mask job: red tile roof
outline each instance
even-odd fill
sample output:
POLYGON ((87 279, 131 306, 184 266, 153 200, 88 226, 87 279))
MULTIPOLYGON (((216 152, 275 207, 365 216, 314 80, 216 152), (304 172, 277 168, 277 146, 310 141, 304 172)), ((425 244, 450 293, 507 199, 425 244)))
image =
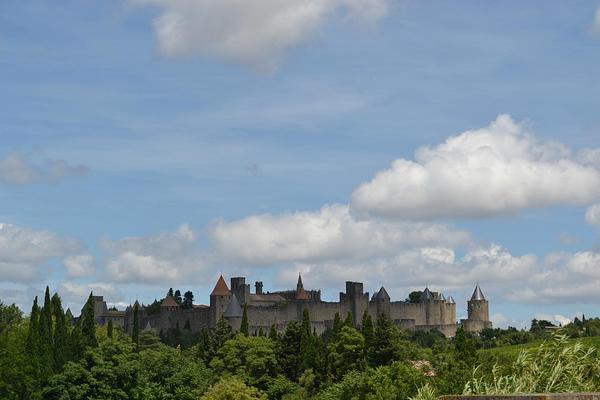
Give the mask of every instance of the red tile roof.
POLYGON ((178 305, 174 298, 171 296, 167 296, 163 301, 161 304, 161 307, 178 307, 178 305))
POLYGON ((221 275, 211 294, 211 296, 216 295, 229 295, 230 293, 229 289, 222 275, 221 275))

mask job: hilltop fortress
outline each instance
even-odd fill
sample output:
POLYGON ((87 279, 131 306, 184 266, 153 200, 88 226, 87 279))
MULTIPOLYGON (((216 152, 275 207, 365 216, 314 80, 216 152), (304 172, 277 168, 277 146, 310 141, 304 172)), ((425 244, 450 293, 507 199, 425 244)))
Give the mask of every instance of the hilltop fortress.
MULTIPOLYGON (((263 292, 263 282, 256 282, 253 294, 244 277, 231 278, 229 288, 222 275, 218 280, 210 296, 210 305, 195 305, 185 308, 178 304, 172 296, 167 296, 162 302, 159 310, 150 311, 148 307, 137 303, 141 328, 158 332, 177 328, 198 331, 204 328, 214 328, 222 315, 234 330, 240 330, 244 307, 246 305, 250 332, 255 333, 261 331, 268 332, 273 324, 278 331, 283 331, 291 321, 301 321, 304 308, 308 309, 313 328, 320 334, 332 327, 336 312, 343 320, 350 312, 356 324, 360 324, 364 311, 368 312, 374 319, 381 313, 387 315, 394 324, 409 331, 425 331, 438 330, 448 337, 453 337, 459 325, 463 325, 467 331, 476 333, 492 325, 489 319, 489 305, 478 284, 468 304, 468 318, 457 322, 456 317, 456 304, 453 297, 448 297, 425 288, 418 299, 410 301, 392 301, 385 288, 381 287, 372 297, 363 291, 363 284, 358 282, 346 282, 346 292, 340 293, 338 302, 321 301, 321 290, 305 290, 300 276, 295 290, 263 292)), ((129 305, 125 311, 109 310, 102 296, 94 297, 96 320, 100 325, 112 320, 114 325, 131 332, 133 327, 134 307, 129 305)))

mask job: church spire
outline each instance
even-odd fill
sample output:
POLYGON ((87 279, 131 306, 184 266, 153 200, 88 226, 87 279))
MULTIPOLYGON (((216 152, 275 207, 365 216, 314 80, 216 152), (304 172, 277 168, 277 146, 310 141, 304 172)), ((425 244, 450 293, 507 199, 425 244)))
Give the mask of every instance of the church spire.
POLYGON ((303 289, 303 284, 301 276, 301 274, 299 273, 297 285, 297 290, 303 289))

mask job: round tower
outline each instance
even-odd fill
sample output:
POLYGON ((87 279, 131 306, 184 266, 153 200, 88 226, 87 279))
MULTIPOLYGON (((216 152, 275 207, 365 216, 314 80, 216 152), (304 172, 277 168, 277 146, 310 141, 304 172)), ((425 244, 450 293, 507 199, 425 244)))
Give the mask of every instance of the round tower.
POLYGON ((230 301, 223 315, 228 322, 231 327, 234 331, 239 331, 241 328, 241 324, 243 316, 243 310, 234 292, 231 297, 230 301))
POLYGON ((226 309, 229 304, 231 297, 231 293, 222 275, 221 275, 213 290, 210 295, 210 327, 212 328, 216 327, 216 325, 219 319, 224 313, 226 309))
POLYGON ((478 321, 489 322, 489 304, 482 292, 478 284, 477 284, 475 289, 471 298, 468 302, 468 320, 474 321, 478 321))

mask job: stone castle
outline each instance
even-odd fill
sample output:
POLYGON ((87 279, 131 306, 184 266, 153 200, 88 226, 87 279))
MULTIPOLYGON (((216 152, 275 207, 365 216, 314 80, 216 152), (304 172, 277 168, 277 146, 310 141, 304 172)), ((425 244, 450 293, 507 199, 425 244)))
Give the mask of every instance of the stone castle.
POLYGON ((356 324, 359 324, 365 311, 375 320, 380 313, 387 315, 394 324, 409 331, 425 331, 438 330, 448 337, 453 337, 460 324, 469 332, 477 333, 491 325, 489 318, 489 305, 478 284, 468 304, 468 318, 457 322, 456 317, 456 304, 453 297, 448 297, 425 288, 418 299, 392 302, 384 286, 371 297, 368 292, 363 292, 363 284, 358 282, 346 282, 346 292, 340 293, 338 302, 321 301, 321 290, 305 290, 300 276, 295 290, 263 292, 263 282, 256 282, 253 294, 244 277, 231 278, 229 288, 222 275, 218 280, 210 296, 210 305, 195 305, 186 308, 177 303, 172 296, 167 296, 162 302, 159 310, 152 311, 137 302, 123 311, 107 308, 106 303, 101 296, 94 297, 96 320, 100 325, 112 320, 114 325, 132 333, 133 325, 134 306, 137 304, 141 329, 157 332, 178 328, 198 331, 204 328, 214 328, 222 315, 234 330, 240 330, 244 306, 246 306, 250 333, 268 332, 273 325, 280 332, 292 321, 301 321, 304 309, 308 308, 312 327, 320 334, 332 328, 336 312, 343 320, 350 312, 356 324))

